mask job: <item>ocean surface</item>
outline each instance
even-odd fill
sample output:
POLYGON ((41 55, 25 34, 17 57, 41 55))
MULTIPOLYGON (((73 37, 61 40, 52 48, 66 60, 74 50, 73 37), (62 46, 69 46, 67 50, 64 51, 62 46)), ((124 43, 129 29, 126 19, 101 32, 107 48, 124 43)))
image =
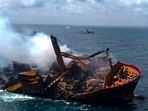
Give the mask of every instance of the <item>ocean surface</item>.
POLYGON ((107 104, 101 105, 84 104, 75 102, 71 102, 55 100, 45 99, 28 96, 19 94, 15 94, 7 92, 0 90, 0 111, 118 111, 116 110, 123 111, 148 111, 148 28, 146 27, 105 27, 87 26, 88 29, 95 31, 95 34, 83 34, 79 32, 84 30, 86 26, 80 26, 48 25, 13 25, 14 30, 22 34, 30 34, 34 31, 38 32, 42 32, 48 35, 54 35, 61 44, 65 44, 74 52, 85 54, 89 54, 106 48, 110 48, 110 52, 112 52, 114 59, 125 63, 137 65, 142 71, 142 76, 139 81, 135 90, 135 95, 141 96, 146 99, 142 99, 134 98, 131 102, 116 104, 107 104))

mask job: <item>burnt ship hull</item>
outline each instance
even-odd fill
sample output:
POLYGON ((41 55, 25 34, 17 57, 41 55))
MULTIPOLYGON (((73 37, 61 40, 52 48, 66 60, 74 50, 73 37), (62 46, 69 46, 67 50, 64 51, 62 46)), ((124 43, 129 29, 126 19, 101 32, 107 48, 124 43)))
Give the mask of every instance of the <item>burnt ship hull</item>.
MULTIPOLYGON (((133 65, 125 64, 118 61, 117 62, 113 64, 110 57, 109 58, 108 52, 109 48, 106 49, 87 56, 83 56, 81 57, 72 55, 67 53, 61 52, 55 37, 51 36, 51 38, 57 59, 57 60, 50 69, 48 73, 45 77, 41 75, 39 70, 30 70, 28 67, 22 70, 18 74, 18 83, 13 84, 13 83, 10 85, 5 87, 4 89, 10 92, 19 93, 47 98, 53 99, 73 101, 88 102, 93 102, 91 103, 102 101, 100 102, 105 101, 119 99, 130 99, 135 96, 134 95, 134 91, 139 80, 141 76, 141 72, 139 68, 133 65), (64 62, 63 57, 66 57, 71 58, 71 63, 70 61, 66 68, 64 62), (99 56, 98 55, 105 52, 107 54, 105 57, 99 56)), ((15 64, 16 67, 20 66, 15 64)), ((21 67, 19 67, 20 71, 21 67)), ((26 65, 23 66, 26 67, 26 65)))
MULTIPOLYGON (((10 91, 7 89, 8 92, 11 92, 21 94, 25 94, 27 95, 40 97, 44 98, 55 99, 62 100, 75 101, 87 103, 95 103, 100 102, 98 103, 102 102, 120 100, 120 101, 123 100, 132 100, 134 97, 134 91, 138 82, 140 78, 141 77, 139 77, 134 80, 126 84, 119 86, 111 88, 107 88, 99 90, 94 91, 89 93, 77 94, 74 96, 70 96, 67 98, 55 98, 51 96, 50 97, 51 90, 47 90, 43 93, 44 92, 40 93, 30 93, 24 92, 22 88, 19 88, 13 91, 10 91)), ((25 87, 31 88, 29 84, 28 86, 25 87)))
POLYGON ((109 88, 103 89, 89 93, 85 94, 78 95, 70 98, 71 101, 89 102, 101 102, 110 101, 115 99, 119 100, 117 99, 124 100, 132 100, 134 96, 134 91, 137 84, 140 78, 140 77, 136 79, 127 84, 121 85, 123 86, 118 86, 113 88, 109 88))

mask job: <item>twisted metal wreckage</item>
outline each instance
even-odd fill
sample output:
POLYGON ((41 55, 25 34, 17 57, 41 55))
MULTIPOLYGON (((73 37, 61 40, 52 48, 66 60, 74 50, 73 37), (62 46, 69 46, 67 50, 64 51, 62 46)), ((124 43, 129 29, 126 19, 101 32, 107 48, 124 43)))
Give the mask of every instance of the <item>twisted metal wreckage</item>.
POLYGON ((128 96, 133 96, 135 88, 141 76, 141 72, 136 66, 122 63, 119 61, 113 64, 110 57, 108 53, 109 48, 105 49, 106 50, 99 51, 91 55, 80 56, 76 56, 63 52, 61 52, 55 37, 51 35, 51 39, 54 50, 56 55, 57 61, 53 63, 46 75, 41 74, 42 72, 38 70, 31 70, 29 64, 22 64, 17 62, 13 62, 13 70, 11 70, 11 75, 14 73, 15 77, 11 78, 4 84, 2 88, 7 91, 17 93, 22 93, 30 95, 37 96, 54 99, 58 99, 74 101, 86 101, 93 102, 109 98, 124 98, 128 96), (71 58, 71 62, 69 62, 67 68, 64 63, 63 57, 71 58), (106 55, 103 57, 99 55, 105 51, 106 55))

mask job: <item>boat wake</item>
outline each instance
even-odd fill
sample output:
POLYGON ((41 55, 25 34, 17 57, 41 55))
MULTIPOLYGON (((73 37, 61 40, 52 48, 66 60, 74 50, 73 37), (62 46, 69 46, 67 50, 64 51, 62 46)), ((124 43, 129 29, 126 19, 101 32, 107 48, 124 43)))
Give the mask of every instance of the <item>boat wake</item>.
POLYGON ((29 96, 20 94, 16 94, 8 92, 6 92, 2 90, 0 90, 0 99, 1 99, 6 102, 20 101, 31 100, 32 99, 36 99, 33 97, 29 96))

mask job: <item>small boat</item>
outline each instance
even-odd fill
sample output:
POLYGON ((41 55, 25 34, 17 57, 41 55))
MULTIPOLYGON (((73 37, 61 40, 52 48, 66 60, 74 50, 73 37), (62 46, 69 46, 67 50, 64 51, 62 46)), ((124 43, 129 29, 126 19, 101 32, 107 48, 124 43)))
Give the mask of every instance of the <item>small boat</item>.
POLYGON ((65 26, 66 29, 70 29, 70 27, 69 26, 65 26))
POLYGON ((17 63, 15 62, 15 69, 20 68, 23 70, 18 71, 18 82, 12 83, 10 84, 12 85, 6 85, 3 89, 10 92, 19 93, 47 98, 53 99, 73 101, 88 102, 96 102, 111 99, 113 100, 117 98, 126 99, 126 98, 134 96, 134 91, 139 80, 141 76, 141 72, 139 68, 134 65, 133 65, 122 63, 118 61, 114 63, 113 64, 112 59, 109 54, 109 48, 105 49, 106 50, 99 51, 89 55, 81 56, 76 56, 65 52, 61 52, 59 46, 55 37, 51 35, 51 39, 52 43, 57 59, 50 68, 48 74, 47 74, 43 76, 39 70, 33 70, 29 69, 26 65, 16 65, 17 63), (66 67, 64 62, 63 57, 72 59, 71 60, 66 67), (22 68, 22 67, 27 67, 27 68, 22 68))
POLYGON ((80 31, 80 33, 85 34, 94 34, 94 31, 92 30, 90 30, 86 28, 84 29, 86 30, 80 31))

